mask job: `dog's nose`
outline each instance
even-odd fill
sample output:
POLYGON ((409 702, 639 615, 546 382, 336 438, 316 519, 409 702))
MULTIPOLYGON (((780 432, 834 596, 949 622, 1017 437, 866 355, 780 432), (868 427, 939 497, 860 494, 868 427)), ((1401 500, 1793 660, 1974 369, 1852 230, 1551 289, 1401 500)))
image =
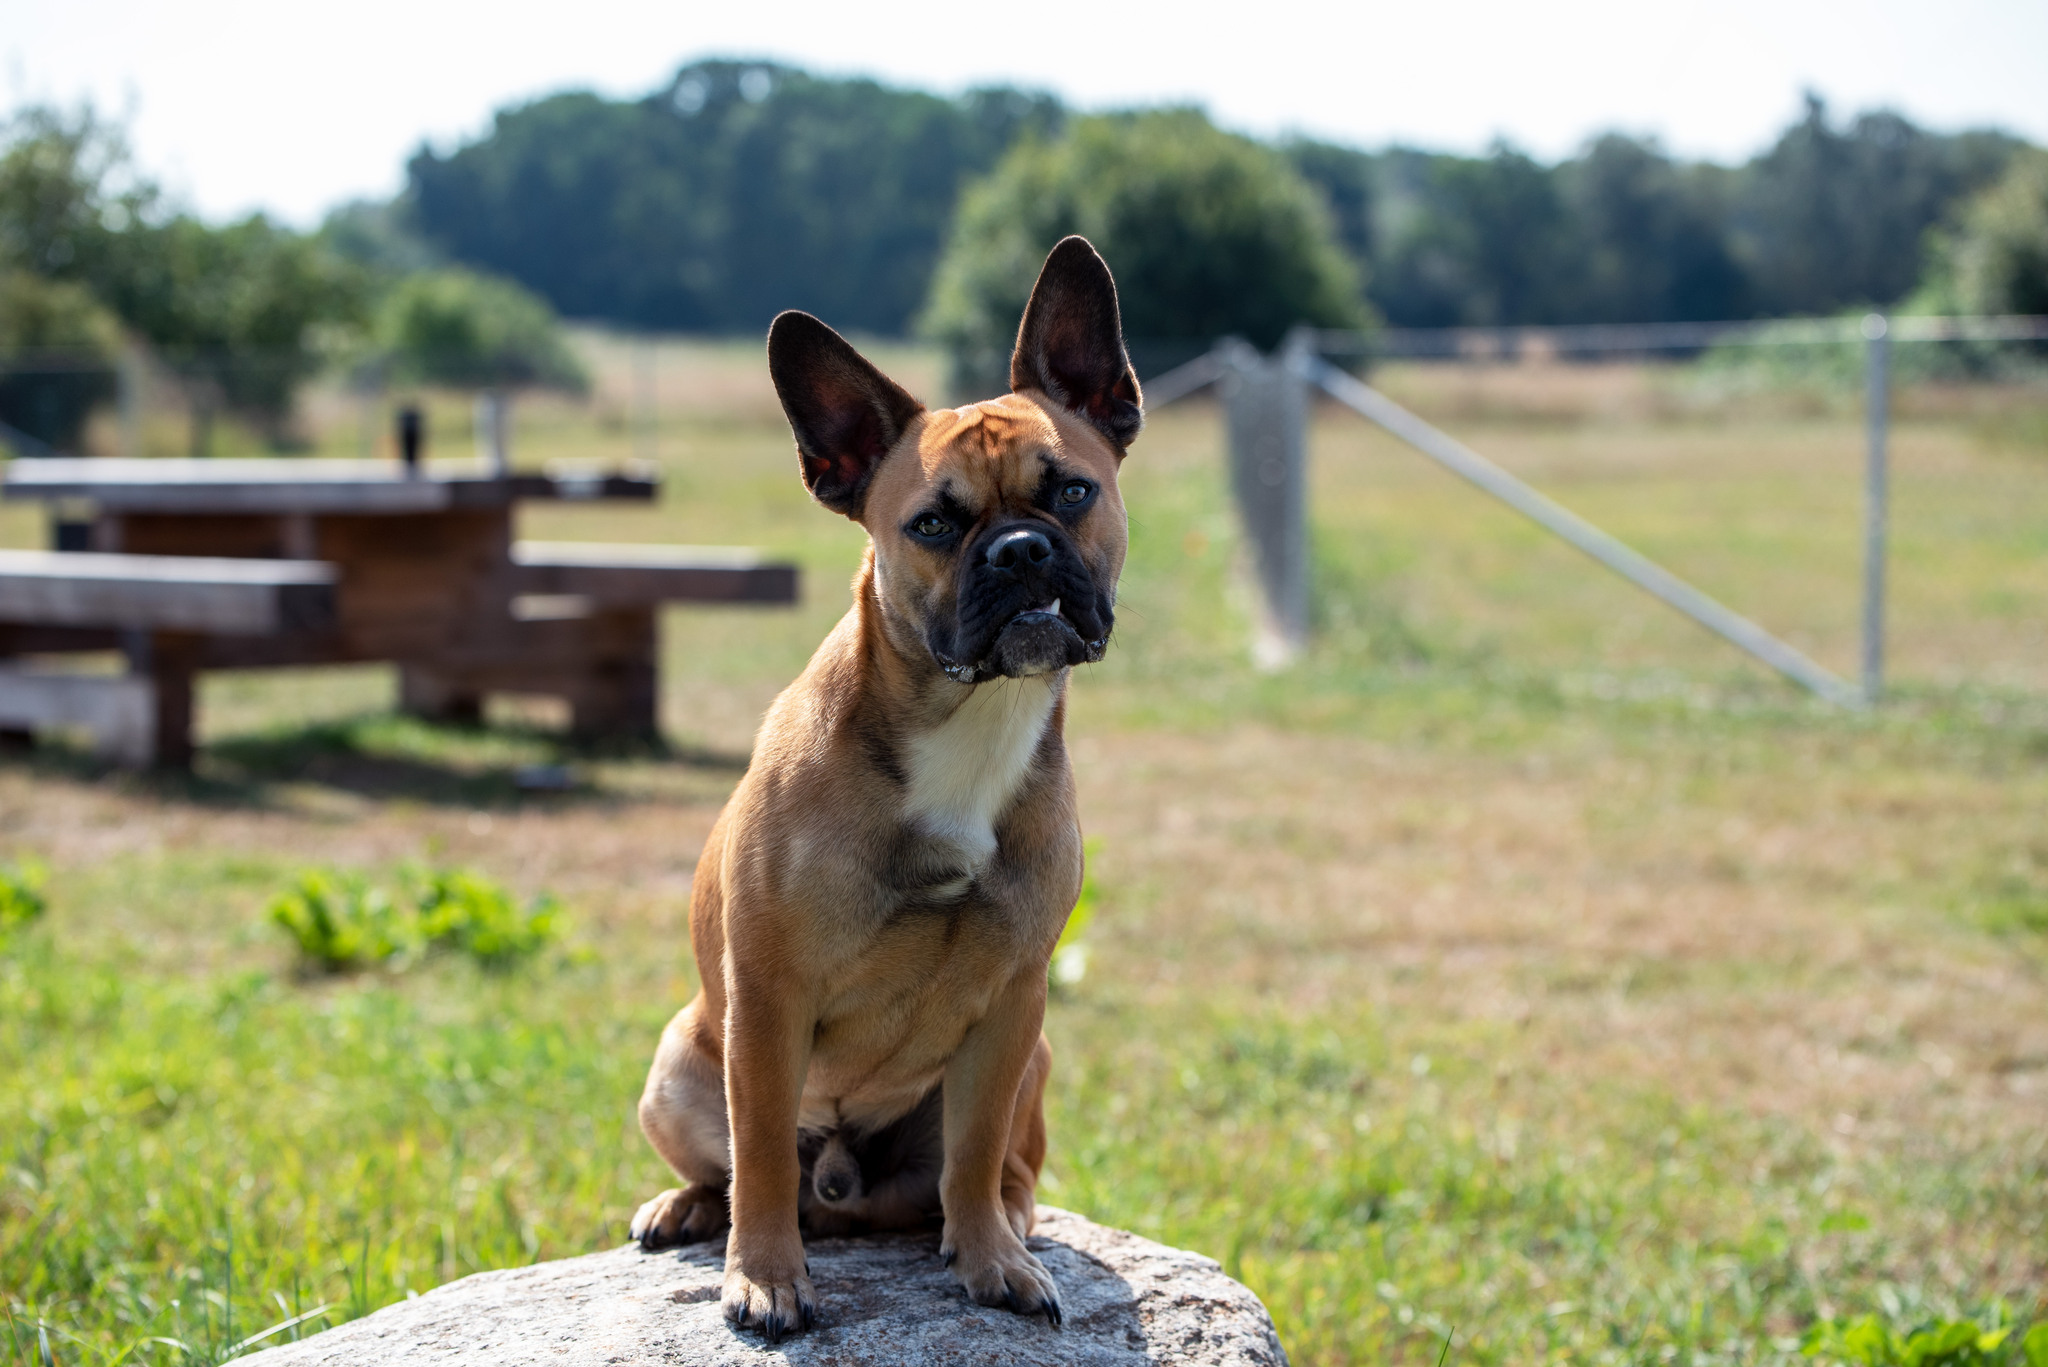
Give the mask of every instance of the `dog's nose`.
POLYGON ((1053 548, 1050 540, 1042 531, 1028 527, 1017 527, 999 534, 989 543, 985 555, 987 564, 996 571, 1013 574, 1045 562, 1053 555, 1053 548))

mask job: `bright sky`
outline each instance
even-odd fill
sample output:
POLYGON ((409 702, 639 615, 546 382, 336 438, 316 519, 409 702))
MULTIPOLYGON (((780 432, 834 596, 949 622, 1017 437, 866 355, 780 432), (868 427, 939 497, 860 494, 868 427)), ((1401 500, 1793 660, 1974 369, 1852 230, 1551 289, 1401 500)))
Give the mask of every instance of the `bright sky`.
POLYGON ((1766 143, 1796 113, 1801 89, 1818 89, 1839 114, 1884 103, 1938 129, 1991 123, 2048 143, 2048 0, 1550 0, 1415 0, 1402 4, 1277 0, 1209 6, 1153 0, 1037 0, 1031 5, 803 0, 757 5, 738 0, 581 0, 565 5, 459 0, 256 0, 0 0, 0 105, 87 98, 128 120, 142 165, 210 217, 263 209, 304 225, 344 198, 389 194, 401 184, 403 160, 424 139, 444 147, 484 129, 494 108, 570 86, 638 96, 698 55, 757 56, 948 92, 995 80, 1051 89, 1084 108, 1175 99, 1201 102, 1224 124, 1255 133, 1298 130, 1369 147, 1398 139, 1433 148, 1479 150, 1498 134, 1546 158, 1567 154, 1595 131, 1614 128, 1657 135, 1680 154, 1739 160, 1766 143))

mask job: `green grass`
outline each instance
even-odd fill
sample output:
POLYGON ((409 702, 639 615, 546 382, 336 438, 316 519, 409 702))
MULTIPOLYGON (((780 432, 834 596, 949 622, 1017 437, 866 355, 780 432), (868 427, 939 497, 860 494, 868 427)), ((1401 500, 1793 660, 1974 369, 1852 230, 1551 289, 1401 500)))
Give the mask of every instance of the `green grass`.
MULTIPOLYGON (((1216 1257, 1266 1298, 1296 1363, 1764 1362, 1904 1360, 1913 1335, 2005 1335, 1985 1359, 2021 1363, 2027 1326, 2048 1317, 2048 643, 2040 631, 2048 494, 2038 394, 2002 391, 1902 403, 1896 697, 1875 714, 1842 714, 1801 695, 1338 414, 1316 427, 1318 645, 1284 675, 1254 670, 1214 417, 1198 408, 1161 415, 1126 463, 1133 536, 1115 650, 1077 681, 1070 723, 1091 845, 1087 974, 1054 993, 1047 1200, 1216 1257)), ((655 509, 533 508, 529 536, 756 543, 803 561, 806 601, 791 613, 677 611, 666 634, 666 753, 580 753, 531 708, 471 732, 390 717, 390 676, 377 668, 208 679, 199 772, 178 780, 113 775, 61 747, 0 765, 0 869, 48 868, 0 954, 0 1361, 81 1363, 221 1361, 253 1335, 325 1306, 276 1342, 475 1271, 608 1247, 665 1173, 636 1131, 632 1107, 659 1027, 694 987, 683 930, 689 868, 766 704, 842 609, 859 535, 806 504, 753 355, 683 348, 664 355, 681 399, 659 434, 671 492, 655 509), (354 974, 306 975, 268 909, 307 866, 397 890, 416 866, 477 868, 517 903, 555 889, 570 925, 565 947, 492 971, 452 954, 354 974), (522 768, 567 764, 568 791, 525 791, 522 768)), ((1385 383, 1463 437, 1842 669, 1854 658, 1855 416, 1692 408, 1651 376, 1568 373, 1530 399, 1417 370, 1385 383)), ((626 456, 635 442, 604 367, 591 411, 536 404, 521 426, 524 455, 626 456)), ((0 507, 0 540, 32 540, 34 523, 0 507)))

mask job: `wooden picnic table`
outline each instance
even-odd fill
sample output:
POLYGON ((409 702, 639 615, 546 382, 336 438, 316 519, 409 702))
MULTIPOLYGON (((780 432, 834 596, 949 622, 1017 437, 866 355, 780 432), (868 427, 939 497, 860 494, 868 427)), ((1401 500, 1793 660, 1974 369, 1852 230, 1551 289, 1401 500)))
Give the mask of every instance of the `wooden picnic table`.
MULTIPOLYGON (((586 737, 654 734, 657 708, 657 611, 664 602, 794 603, 797 569, 741 549, 514 542, 513 509, 524 501, 654 500, 660 484, 652 472, 568 468, 507 473, 477 462, 436 462, 417 469, 371 461, 294 459, 216 460, 37 459, 12 461, 0 474, 0 499, 45 501, 72 548, 0 565, 0 656, 116 648, 152 689, 151 760, 176 765, 189 760, 192 675, 202 670, 373 661, 396 662, 403 708, 439 720, 477 720, 487 692, 541 693, 567 698, 575 732, 586 737), (263 584, 212 572, 165 573, 162 557, 279 562, 263 584), (250 594, 298 595, 296 613, 278 609, 270 629, 249 630, 250 594), (232 599, 242 617, 214 619, 232 599), (332 604, 308 607, 324 591, 332 604)), ((20 728, 51 709, 60 685, 20 682, 20 715, 9 719, 6 678, 0 678, 0 729, 20 728)))

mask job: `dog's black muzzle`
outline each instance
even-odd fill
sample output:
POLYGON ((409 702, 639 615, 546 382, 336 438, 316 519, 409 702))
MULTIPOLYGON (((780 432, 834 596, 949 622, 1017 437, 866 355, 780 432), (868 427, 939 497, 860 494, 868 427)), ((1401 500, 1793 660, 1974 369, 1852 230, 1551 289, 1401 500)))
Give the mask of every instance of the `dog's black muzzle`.
POLYGON ((994 676, 1025 677, 1102 659, 1114 618, 1108 595, 1100 590, 1064 529, 1043 521, 1019 520, 990 527, 964 552, 954 623, 933 625, 929 638, 933 653, 950 677, 969 683, 994 676))

